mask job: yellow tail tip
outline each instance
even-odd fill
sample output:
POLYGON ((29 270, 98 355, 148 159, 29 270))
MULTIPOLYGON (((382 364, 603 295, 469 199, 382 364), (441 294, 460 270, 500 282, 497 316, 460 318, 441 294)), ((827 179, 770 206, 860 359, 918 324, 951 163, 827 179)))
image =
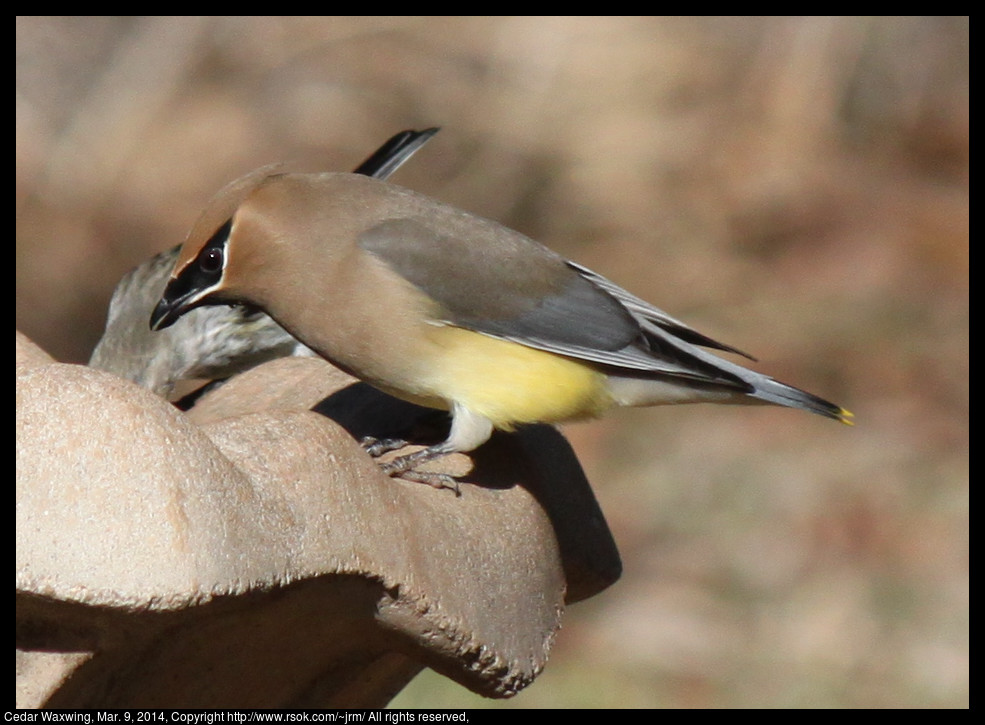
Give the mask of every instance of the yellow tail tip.
POLYGON ((851 426, 855 426, 854 419, 854 414, 846 409, 839 408, 838 415, 839 416, 838 420, 844 424, 851 426))

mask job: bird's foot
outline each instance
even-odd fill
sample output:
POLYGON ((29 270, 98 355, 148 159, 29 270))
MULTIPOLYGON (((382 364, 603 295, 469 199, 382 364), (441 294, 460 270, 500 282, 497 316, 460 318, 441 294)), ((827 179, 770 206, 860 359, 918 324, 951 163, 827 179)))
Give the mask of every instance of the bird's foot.
POLYGON ((371 457, 377 458, 386 453, 395 450, 405 447, 409 443, 405 440, 393 438, 382 439, 367 436, 360 441, 360 444, 371 457))
MULTIPOLYGON (((453 491, 456 497, 461 497, 461 492, 459 483, 455 478, 448 474, 438 472, 428 471, 407 470, 397 473, 393 473, 387 474, 393 477, 397 477, 408 481, 425 484, 438 489, 447 489, 453 491)), ((382 466, 385 472, 385 466, 382 466)))
MULTIPOLYGON (((435 488, 453 490, 456 496, 462 496, 458 481, 450 475, 438 472, 416 470, 417 467, 446 454, 447 452, 436 446, 432 446, 379 464, 383 473, 391 477, 397 477, 410 481, 426 484, 435 488)), ((377 439, 367 436, 360 443, 372 457, 377 458, 385 453, 405 447, 408 442, 397 439, 377 439)))

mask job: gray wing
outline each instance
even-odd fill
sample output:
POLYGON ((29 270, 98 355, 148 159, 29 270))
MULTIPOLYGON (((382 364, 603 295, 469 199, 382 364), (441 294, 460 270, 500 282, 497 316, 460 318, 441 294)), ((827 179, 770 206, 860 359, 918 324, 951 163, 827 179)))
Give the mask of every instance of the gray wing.
POLYGON ((651 331, 654 326, 692 344, 737 354, 755 362, 756 358, 743 351, 708 337, 647 302, 633 295, 601 275, 568 259, 567 264, 588 280, 616 297, 641 323, 644 329, 651 331))
POLYGON ((442 207, 431 208, 427 218, 401 218, 380 223, 362 235, 358 242, 439 304, 443 322, 551 352, 639 374, 670 375, 747 390, 749 386, 733 374, 690 353, 689 345, 650 320, 655 317, 666 325, 691 330, 595 273, 573 264, 538 243, 493 222, 442 207))

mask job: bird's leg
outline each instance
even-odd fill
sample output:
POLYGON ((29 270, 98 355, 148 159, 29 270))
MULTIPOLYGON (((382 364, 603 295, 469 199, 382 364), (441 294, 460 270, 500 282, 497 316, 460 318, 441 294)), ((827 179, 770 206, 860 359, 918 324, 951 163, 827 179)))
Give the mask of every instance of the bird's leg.
MULTIPOLYGON (((456 492, 457 497, 461 495, 458 481, 448 474, 415 470, 421 465, 450 453, 471 451, 489 439, 493 429, 491 421, 484 416, 474 413, 456 402, 452 407, 452 426, 448 438, 443 442, 380 464, 381 468, 386 475, 427 484, 436 488, 447 488, 456 492)), ((406 442, 393 439, 381 440, 366 438, 361 442, 368 452, 375 457, 404 446, 406 442)))

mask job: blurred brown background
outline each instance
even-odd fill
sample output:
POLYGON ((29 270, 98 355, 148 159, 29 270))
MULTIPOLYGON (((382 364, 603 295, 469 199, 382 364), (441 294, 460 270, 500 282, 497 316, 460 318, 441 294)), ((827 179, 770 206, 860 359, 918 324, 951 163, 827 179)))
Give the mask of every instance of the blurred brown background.
POLYGON ((570 608, 546 673, 511 702, 491 703, 430 672, 416 679, 394 706, 811 707, 963 707, 968 705, 968 472, 969 20, 957 18, 22 18, 17 19, 17 327, 59 359, 83 363, 100 335, 111 290, 125 270, 180 241, 211 195, 227 182, 261 164, 289 159, 305 170, 349 170, 396 130, 441 125, 443 130, 393 181, 510 225, 611 278, 704 332, 759 356, 758 369, 833 400, 857 414, 855 429, 791 410, 702 406, 619 411, 605 420, 566 426, 619 544, 626 568, 620 582, 594 599, 570 608))

